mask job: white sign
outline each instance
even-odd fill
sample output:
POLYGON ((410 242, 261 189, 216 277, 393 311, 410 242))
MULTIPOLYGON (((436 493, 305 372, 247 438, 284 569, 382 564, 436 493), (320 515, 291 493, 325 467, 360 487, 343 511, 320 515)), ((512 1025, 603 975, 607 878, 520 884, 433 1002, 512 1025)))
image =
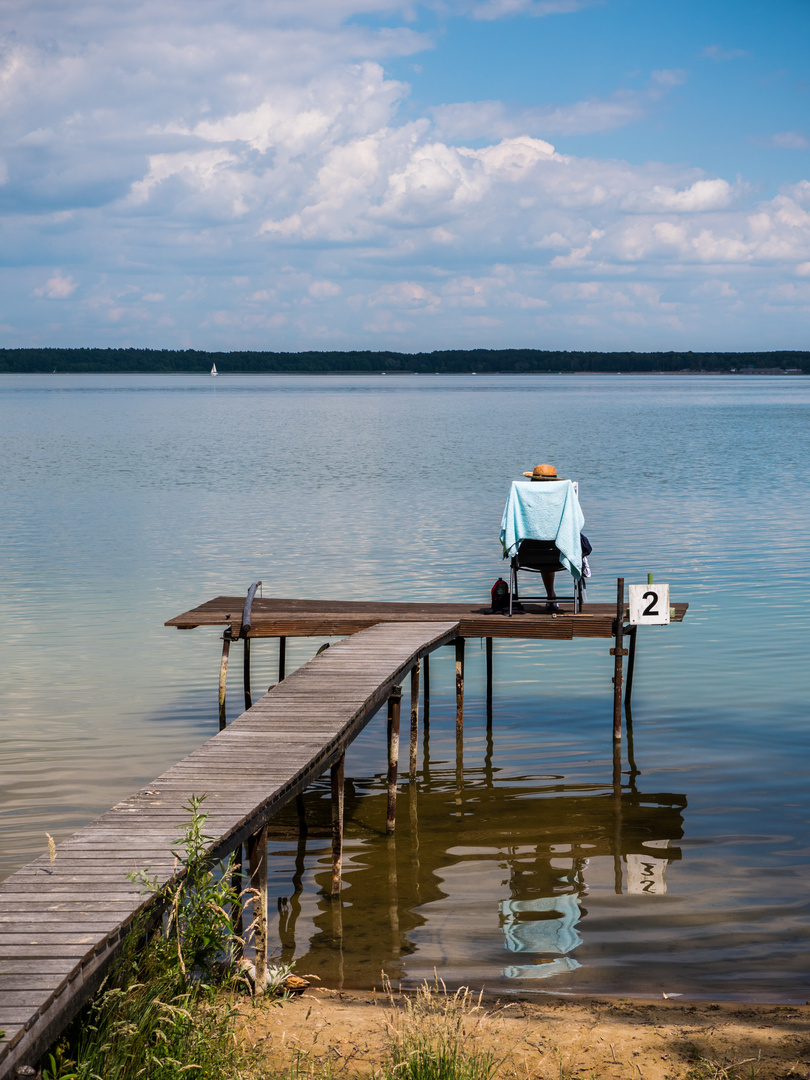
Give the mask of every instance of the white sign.
POLYGON ((653 585, 629 585, 629 624, 634 625, 664 625, 670 623, 669 584, 655 584, 653 585))

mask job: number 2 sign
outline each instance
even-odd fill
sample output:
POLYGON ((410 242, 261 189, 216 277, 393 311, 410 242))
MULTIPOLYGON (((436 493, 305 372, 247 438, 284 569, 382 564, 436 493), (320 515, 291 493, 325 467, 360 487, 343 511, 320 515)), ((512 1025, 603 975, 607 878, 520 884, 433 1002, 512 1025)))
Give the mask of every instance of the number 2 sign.
POLYGON ((656 584, 654 585, 629 585, 629 624, 634 625, 664 625, 670 623, 669 584, 656 584))

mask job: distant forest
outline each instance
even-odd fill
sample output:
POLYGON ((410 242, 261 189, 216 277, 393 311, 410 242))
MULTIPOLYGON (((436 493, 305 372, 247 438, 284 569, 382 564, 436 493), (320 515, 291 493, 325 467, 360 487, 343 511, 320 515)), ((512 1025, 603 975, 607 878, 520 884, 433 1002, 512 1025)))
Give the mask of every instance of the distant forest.
POLYGON ((687 372, 810 373, 810 351, 736 352, 606 352, 509 349, 443 350, 416 354, 369 351, 317 351, 299 352, 164 350, 126 348, 27 348, 19 349, 0 349, 0 373, 148 373, 207 374, 215 363, 220 374, 401 373, 612 373, 687 372))

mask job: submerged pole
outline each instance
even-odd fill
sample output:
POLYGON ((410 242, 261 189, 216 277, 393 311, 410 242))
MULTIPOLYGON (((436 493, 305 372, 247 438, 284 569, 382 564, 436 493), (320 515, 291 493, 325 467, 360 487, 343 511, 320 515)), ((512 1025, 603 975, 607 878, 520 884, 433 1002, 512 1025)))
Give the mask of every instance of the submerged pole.
POLYGON ((296 794, 296 806, 299 828, 299 835, 306 838, 308 831, 308 825, 306 815, 306 811, 303 793, 296 794))
POLYGON ((400 719, 400 712, 402 689, 401 685, 396 685, 391 688, 391 693, 388 699, 388 789, 386 835, 393 835, 395 830, 398 766, 400 719))
POLYGON ((410 696, 410 747, 409 776, 412 783, 415 781, 417 766, 418 734, 419 699, 419 685, 421 661, 417 660, 411 671, 410 696))
POLYGON ((487 725, 488 731, 491 730, 492 718, 493 686, 493 639, 487 636, 486 641, 486 707, 487 725))
POLYGON ((629 646, 629 651, 624 701, 625 701, 625 709, 629 708, 631 700, 636 650, 637 625, 628 626, 629 646))
POLYGON ((430 654, 425 656, 423 663, 423 714, 424 712, 423 724, 426 731, 429 723, 430 685, 430 654))
POLYGON ((332 852, 331 897, 338 898, 341 890, 342 860, 344 813, 344 785, 345 751, 340 756, 330 770, 331 790, 332 852))
POLYGON ((455 668, 456 690, 456 727, 457 739, 463 731, 463 708, 464 686, 464 663, 465 643, 464 638, 458 636, 455 640, 455 668))
POLYGON ((617 605, 615 625, 615 646, 610 650, 615 659, 613 680, 614 688, 613 733, 613 739, 618 742, 621 738, 623 668, 623 656, 628 653, 623 647, 624 599, 624 579, 620 577, 617 581, 617 605))
POLYGON ((219 730, 222 731, 226 726, 226 684, 231 638, 231 629, 229 626, 223 634, 223 644, 219 680, 219 730))
POLYGON ((255 969, 254 992, 257 997, 263 995, 266 989, 267 973, 267 942, 268 938, 267 919, 267 894, 268 888, 267 867, 267 823, 248 839, 248 854, 250 870, 250 881, 252 893, 253 927, 253 941, 255 952, 255 969))

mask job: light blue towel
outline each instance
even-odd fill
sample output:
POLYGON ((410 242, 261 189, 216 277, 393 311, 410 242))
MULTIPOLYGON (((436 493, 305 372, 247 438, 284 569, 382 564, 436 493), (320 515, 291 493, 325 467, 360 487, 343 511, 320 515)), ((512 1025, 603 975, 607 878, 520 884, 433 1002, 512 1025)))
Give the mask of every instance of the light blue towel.
POLYGON ((580 535, 584 520, 573 483, 569 480, 537 482, 513 482, 503 515, 500 536, 506 558, 514 555, 523 539, 553 540, 561 554, 561 561, 577 580, 582 576, 582 553, 580 535))

